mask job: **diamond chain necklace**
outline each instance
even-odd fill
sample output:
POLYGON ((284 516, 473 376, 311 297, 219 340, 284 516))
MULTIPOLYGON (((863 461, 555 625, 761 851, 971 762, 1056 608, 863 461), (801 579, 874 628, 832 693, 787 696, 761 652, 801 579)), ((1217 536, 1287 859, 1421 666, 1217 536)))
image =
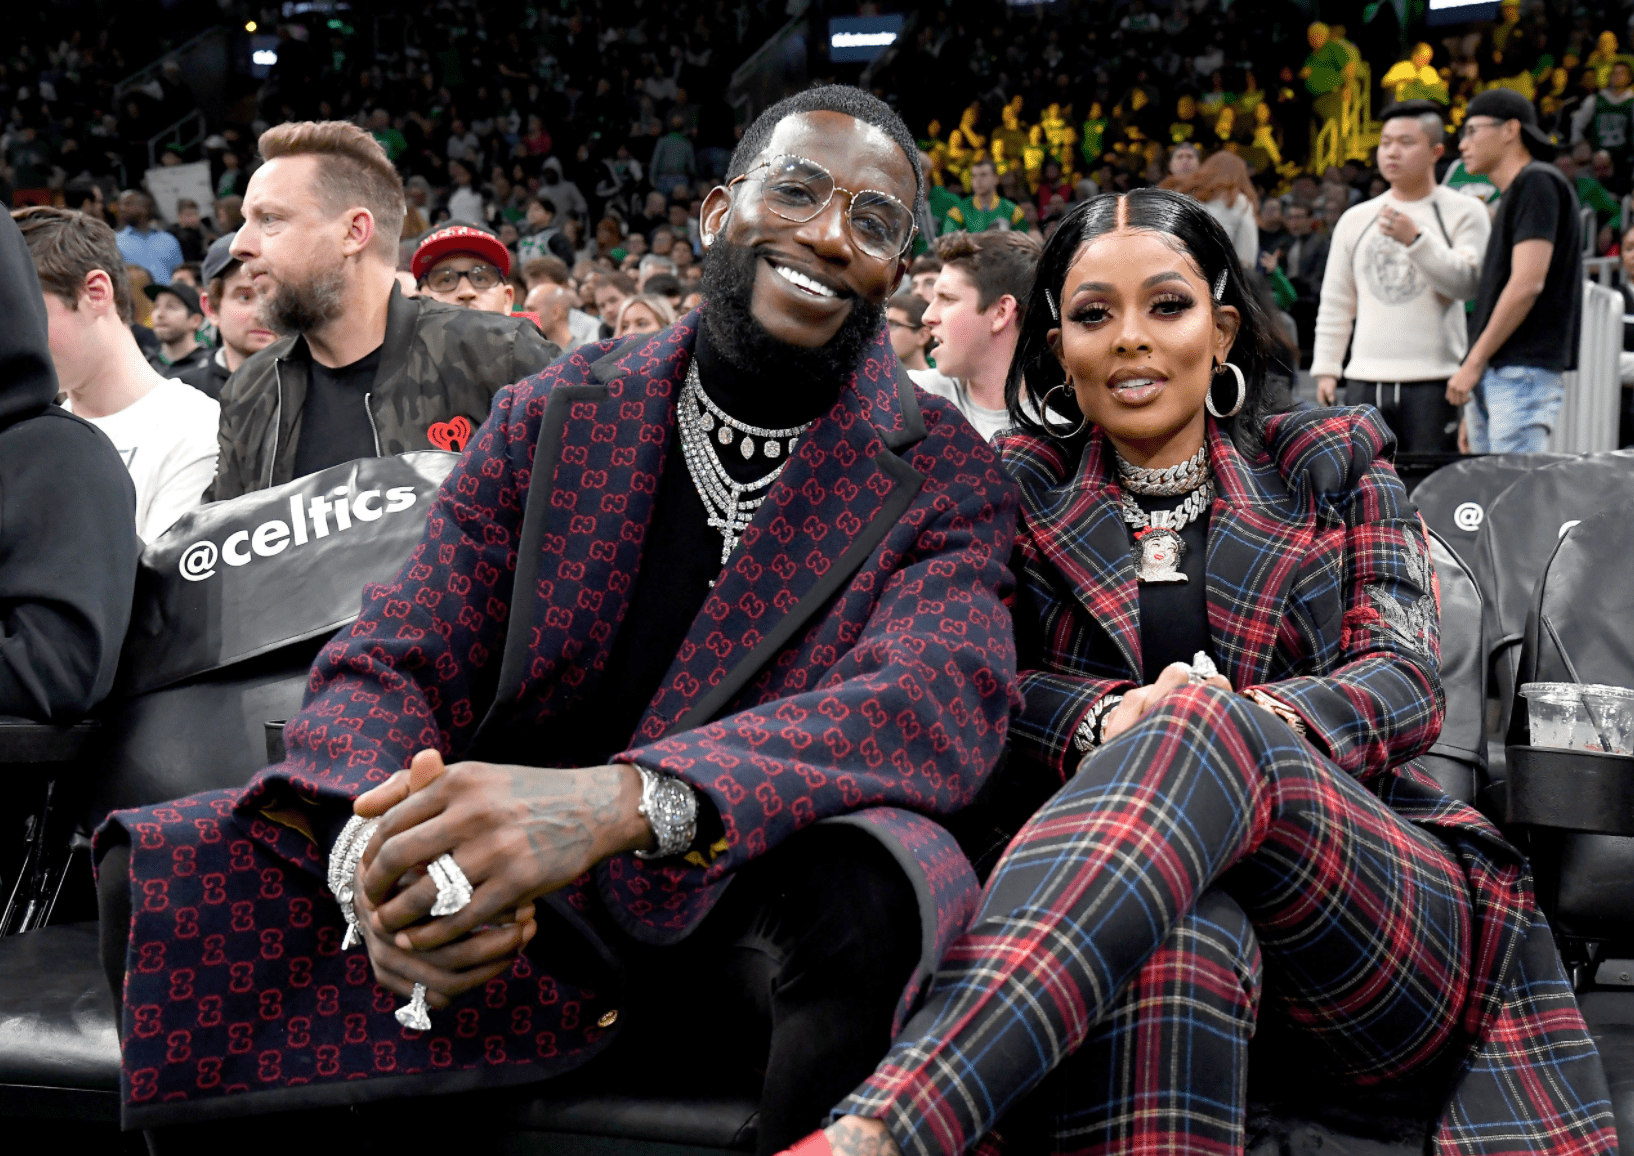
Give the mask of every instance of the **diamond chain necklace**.
POLYGON ((793 452, 798 438, 812 423, 779 430, 766 430, 736 421, 719 409, 702 389, 695 359, 689 367, 677 407, 683 455, 694 486, 705 508, 708 525, 723 534, 721 565, 725 565, 764 498, 764 491, 780 476, 793 452), (718 440, 723 448, 734 442, 733 430, 745 434, 740 451, 745 460, 752 459, 756 451, 750 437, 770 438, 764 449, 766 458, 784 458, 775 468, 755 481, 740 483, 726 471, 709 436, 719 422, 718 440))
POLYGON ((1187 461, 1162 469, 1152 469, 1135 466, 1114 450, 1117 471, 1126 490, 1146 496, 1175 496, 1191 492, 1208 476, 1205 444, 1187 461))

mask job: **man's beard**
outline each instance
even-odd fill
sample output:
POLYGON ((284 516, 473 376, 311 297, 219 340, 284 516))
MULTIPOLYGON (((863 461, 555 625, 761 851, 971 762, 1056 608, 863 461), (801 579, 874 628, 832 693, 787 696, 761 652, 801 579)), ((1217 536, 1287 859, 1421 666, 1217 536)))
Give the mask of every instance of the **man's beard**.
POLYGON ((345 284, 342 268, 337 265, 311 274, 303 282, 279 281, 273 294, 263 302, 262 313, 270 327, 276 332, 286 335, 306 333, 319 329, 338 318, 343 310, 345 284))
POLYGON ((704 317, 711 345, 725 361, 742 371, 761 372, 772 369, 797 383, 828 391, 836 390, 855 369, 863 352, 876 340, 886 309, 853 295, 849 312, 834 336, 822 346, 809 348, 784 341, 771 334, 752 314, 752 294, 761 257, 755 247, 736 244, 717 237, 703 263, 700 290, 706 302, 704 317))

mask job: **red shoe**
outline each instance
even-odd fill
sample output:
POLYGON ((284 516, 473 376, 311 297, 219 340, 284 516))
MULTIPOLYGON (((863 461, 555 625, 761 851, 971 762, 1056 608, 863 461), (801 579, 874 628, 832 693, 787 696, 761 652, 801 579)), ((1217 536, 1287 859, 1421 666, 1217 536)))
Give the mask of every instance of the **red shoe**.
POLYGON ((819 1130, 778 1155, 781 1156, 833 1156, 832 1149, 824 1131, 819 1130))

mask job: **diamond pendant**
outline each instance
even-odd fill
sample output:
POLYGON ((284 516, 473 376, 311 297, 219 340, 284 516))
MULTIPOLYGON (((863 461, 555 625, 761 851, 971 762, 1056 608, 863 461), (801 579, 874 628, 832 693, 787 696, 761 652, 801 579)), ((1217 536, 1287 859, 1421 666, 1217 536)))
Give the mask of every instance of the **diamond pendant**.
POLYGON ((755 447, 754 443, 750 437, 745 436, 742 441, 739 447, 742 456, 746 461, 752 459, 755 453, 755 447))
POLYGON ((697 420, 700 428, 706 432, 713 430, 715 423, 714 416, 708 413, 700 411, 697 415, 697 420))
POLYGON ((717 435, 719 443, 723 446, 730 445, 733 439, 733 434, 730 428, 723 424, 719 430, 717 435))
POLYGON ((780 456, 781 450, 780 443, 774 439, 770 439, 765 443, 764 450, 765 456, 771 459, 775 459, 780 456))
POLYGON ((1186 584, 1190 580, 1176 569, 1187 547, 1177 532, 1168 528, 1150 527, 1137 533, 1137 544, 1140 549, 1140 558, 1137 570, 1137 581, 1143 584, 1186 584))

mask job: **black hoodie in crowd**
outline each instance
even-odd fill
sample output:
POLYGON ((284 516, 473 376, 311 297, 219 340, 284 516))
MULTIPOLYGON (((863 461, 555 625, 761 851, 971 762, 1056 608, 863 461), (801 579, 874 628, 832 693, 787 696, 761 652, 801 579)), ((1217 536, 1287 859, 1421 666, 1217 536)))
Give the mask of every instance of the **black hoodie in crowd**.
POLYGON ((54 404, 58 386, 49 350, 46 313, 33 261, 14 220, 0 211, 0 377, 0 716, 67 722, 85 714, 110 692, 130 615, 140 543, 135 533, 135 490, 116 448, 100 430, 54 404))

